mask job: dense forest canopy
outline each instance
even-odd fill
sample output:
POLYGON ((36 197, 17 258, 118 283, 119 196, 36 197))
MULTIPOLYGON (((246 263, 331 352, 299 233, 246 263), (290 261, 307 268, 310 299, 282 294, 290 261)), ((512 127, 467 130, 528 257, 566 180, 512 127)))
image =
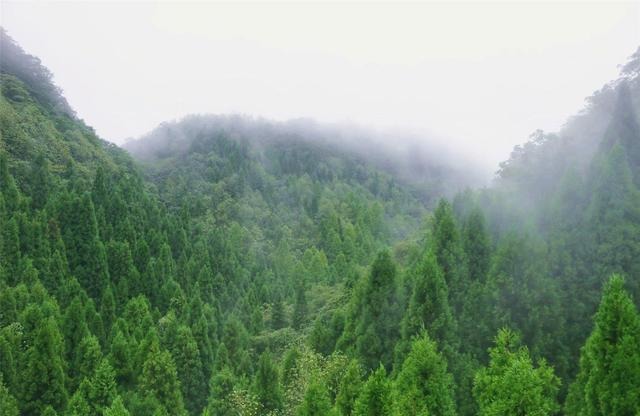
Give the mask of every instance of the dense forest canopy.
POLYGON ((302 122, 278 123, 235 116, 194 116, 162 125, 122 150, 101 139, 74 114, 38 59, 28 55, 2 30, 0 61, 0 415, 537 415, 636 415, 640 408, 640 49, 622 69, 620 77, 590 97, 586 108, 555 134, 537 132, 502 165, 492 186, 471 191, 470 174, 438 158, 437 149, 366 148, 378 139, 366 132, 302 122))

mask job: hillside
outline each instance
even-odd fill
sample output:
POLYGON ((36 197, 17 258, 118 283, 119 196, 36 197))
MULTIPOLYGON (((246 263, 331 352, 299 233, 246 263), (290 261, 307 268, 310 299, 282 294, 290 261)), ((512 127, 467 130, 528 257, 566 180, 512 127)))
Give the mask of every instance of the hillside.
POLYGON ((370 146, 376 138, 306 122, 279 123, 228 116, 194 116, 162 126, 126 146, 132 155, 98 138, 74 113, 38 59, 25 53, 3 31, 1 35, 0 167, 0 414, 5 415, 484 415, 573 415, 636 414, 640 409, 640 254, 638 86, 638 54, 623 69, 621 77, 593 96, 590 106, 556 135, 538 134, 533 142, 515 150, 492 187, 458 193, 451 202, 440 198, 460 191, 467 174, 437 160, 437 154, 425 150, 410 164, 410 152, 370 146))

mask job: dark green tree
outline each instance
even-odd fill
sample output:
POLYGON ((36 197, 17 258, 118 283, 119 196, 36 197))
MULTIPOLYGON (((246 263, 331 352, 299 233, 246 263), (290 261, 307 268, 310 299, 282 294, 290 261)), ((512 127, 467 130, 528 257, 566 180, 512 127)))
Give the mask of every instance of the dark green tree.
POLYGON ((332 415, 332 410, 331 401, 326 386, 316 381, 309 385, 305 393, 303 400, 296 413, 297 416, 328 416, 332 415))
POLYGON ((396 361, 399 366, 410 350, 413 338, 425 329, 433 338, 440 347, 444 351, 450 356, 455 348, 455 337, 456 325, 449 306, 448 297, 448 289, 441 270, 432 252, 426 251, 422 258, 411 270, 409 277, 413 283, 413 288, 408 307, 401 324, 401 340, 396 347, 396 361))
POLYGON ((4 384, 0 377, 0 414, 7 416, 19 416, 19 410, 17 400, 12 396, 7 388, 4 384))
POLYGON ((279 372, 277 366, 272 362, 270 354, 267 350, 260 357, 255 378, 254 391, 259 401, 263 413, 267 413, 275 411, 281 408, 283 399, 280 384, 279 372))
POLYGON ((176 368, 170 353, 165 350, 161 350, 157 344, 157 342, 153 342, 143 366, 140 382, 142 391, 148 395, 155 398, 163 406, 165 411, 170 415, 181 416, 185 414, 183 399, 177 374, 176 368))
POLYGON ((26 351, 23 359, 20 377, 21 381, 18 399, 22 405, 21 412, 25 415, 40 415, 46 406, 50 405, 59 410, 63 409, 67 401, 67 391, 65 387, 65 375, 64 370, 63 347, 64 342, 54 318, 50 317, 39 322, 34 335, 33 343, 26 351))
POLYGON ((381 366, 371 374, 368 379, 364 384, 358 397, 355 403, 354 409, 352 414, 355 416, 385 416, 392 415, 392 389, 391 382, 387 378, 386 372, 383 366, 381 366))
POLYGON ((497 335, 494 347, 490 349, 490 361, 489 366, 478 371, 475 377, 473 393, 479 405, 479 416, 535 415, 554 415, 560 409, 556 398, 561 381, 555 376, 552 368, 542 359, 536 368, 529 355, 528 348, 520 346, 519 336, 507 329, 501 329, 497 335))
POLYGON ((295 300, 294 309, 292 319, 292 327, 297 330, 300 329, 305 322, 307 317, 308 308, 307 303, 305 289, 303 282, 300 282, 296 287, 295 300))
POLYGON ((567 415, 584 415, 588 416, 637 414, 640 410, 640 337, 640 318, 638 311, 624 287, 624 278, 614 274, 605 286, 601 302, 595 317, 595 326, 582 351, 580 359, 580 370, 576 380, 571 387, 565 410, 567 415))
POLYGON ((352 359, 349 364, 340 383, 339 390, 336 399, 336 407, 342 416, 349 416, 352 414, 355 404, 355 402, 360 393, 363 383, 362 379, 363 375, 363 371, 361 366, 356 359, 352 359))
POLYGON ((396 277, 396 267, 388 251, 383 251, 377 257, 365 282, 361 299, 356 300, 359 304, 360 313, 356 318, 355 332, 356 342, 356 350, 364 366, 368 370, 375 369, 381 363, 386 367, 390 368, 393 360, 393 347, 398 338, 399 332, 398 328, 399 312, 397 308, 396 277))
POLYGON ((452 376, 448 373, 446 361, 438 351, 435 343, 425 334, 414 339, 411 346, 411 351, 403 363, 394 385, 394 403, 397 414, 406 415, 432 415, 452 416, 456 415, 454 400, 454 385, 452 376))

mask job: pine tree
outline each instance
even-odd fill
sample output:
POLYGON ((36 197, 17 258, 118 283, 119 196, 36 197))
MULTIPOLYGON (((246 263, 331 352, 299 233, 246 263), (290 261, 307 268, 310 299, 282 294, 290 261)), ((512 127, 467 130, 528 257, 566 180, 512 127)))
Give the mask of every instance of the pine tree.
POLYGON ((31 179, 31 197, 33 208, 37 210, 43 208, 48 199, 50 188, 50 177, 48 165, 48 161, 41 152, 36 157, 32 166, 31 179))
POLYGON ((398 327, 398 314, 396 296, 396 267, 388 251, 383 251, 377 257, 365 282, 362 298, 357 300, 361 306, 359 315, 356 319, 355 333, 356 339, 356 350, 367 370, 375 369, 381 361, 385 367, 391 368, 393 352, 393 346, 397 340, 399 334, 398 327))
POLYGON ((2 231, 1 248, 2 267, 0 270, 4 273, 3 280, 9 285, 13 285, 17 284, 19 280, 20 264, 21 257, 20 242, 18 225, 16 219, 13 217, 4 223, 4 227, 2 231))
POLYGON ((104 416, 130 416, 130 414, 126 408, 120 396, 117 396, 113 401, 112 405, 104 411, 104 416))
POLYGON ((360 393, 363 384, 362 380, 363 374, 361 366, 356 359, 352 359, 349 364, 340 383, 338 394, 336 398, 336 406, 341 415, 345 416, 349 416, 352 414, 355 404, 357 398, 360 393))
POLYGON ((85 194, 81 197, 75 196, 65 208, 66 212, 60 213, 60 220, 64 234, 66 252, 70 267, 74 275, 92 298, 99 299, 102 292, 107 286, 109 279, 107 260, 104 247, 98 236, 98 230, 94 207, 89 195, 85 194))
POLYGON ((277 330, 283 328, 287 325, 286 323, 286 319, 283 302, 281 298, 279 298, 272 304, 271 315, 271 325, 272 329, 277 330))
POLYGON ((88 394, 90 404, 96 414, 100 414, 107 408, 110 406, 117 395, 115 379, 115 372, 108 360, 102 360, 98 366, 91 380, 90 388, 88 394))
POLYGON ((386 375, 386 372, 383 366, 381 366, 371 374, 363 386, 359 395, 355 403, 353 414, 355 416, 387 416, 392 414, 392 395, 391 384, 386 375))
POLYGON ((394 401, 397 414, 406 415, 432 415, 452 416, 456 414, 453 394, 454 386, 452 377, 447 371, 446 361, 438 351, 435 342, 431 341, 427 335, 423 335, 413 340, 410 352, 403 364, 394 385, 395 400, 394 401))
POLYGON ((445 281, 449 290, 449 301, 456 317, 461 310, 464 292, 465 264, 464 253, 459 229, 453 214, 452 208, 449 202, 443 199, 441 199, 434 213, 432 228, 432 243, 437 262, 442 269, 445 281))
POLYGON ((303 282, 299 282, 296 288, 295 297, 295 301, 293 314, 292 321, 292 327, 298 331, 306 321, 307 311, 307 303, 305 289, 303 282))
POLYGON ((282 394, 279 382, 279 374, 278 369, 271 359, 270 353, 267 351, 261 354, 258 364, 257 372, 255 378, 254 391, 260 403, 263 414, 278 410, 282 405, 282 394))
POLYGON ((71 386, 76 386, 85 378, 91 378, 102 361, 102 353, 98 339, 92 335, 86 335, 81 341, 76 351, 72 364, 73 368, 70 372, 74 378, 74 383, 71 383, 71 386))
POLYGON ((316 381, 310 385, 305 393, 302 403, 295 414, 298 416, 329 416, 332 414, 331 401, 329 395, 325 386, 319 382, 316 381))
POLYGON ((521 347, 518 336, 507 329, 501 329, 496 337, 495 346, 490 349, 490 361, 489 366, 480 370, 476 373, 473 391, 474 396, 479 404, 479 416, 541 415, 554 415, 559 409, 556 397, 561 382, 554 374, 552 368, 548 366, 544 360, 540 361, 537 369, 533 364, 526 347, 521 347))
POLYGON ((484 215, 481 209, 476 207, 470 213, 463 227, 463 245, 467 266, 468 277, 472 281, 485 282, 490 266, 490 253, 491 251, 489 238, 486 227, 484 215))
POLYGON ((7 416, 19 416, 19 410, 17 400, 12 396, 0 377, 0 415, 7 416))
POLYGON ((425 329, 433 338, 443 351, 447 351, 450 356, 455 347, 455 330, 456 326, 448 303, 448 290, 443 275, 432 252, 427 251, 411 272, 410 278, 413 282, 413 289, 407 310, 401 324, 401 334, 402 340, 396 347, 396 361, 399 365, 411 348, 412 338, 425 329))
POLYGON ((601 302, 595 317, 595 326, 582 351, 580 359, 580 370, 576 380, 571 387, 565 411, 569 415, 583 415, 588 416, 637 414, 640 410, 640 316, 630 297, 624 288, 624 279, 614 274, 605 286, 601 302))
POLYGON ((229 399, 230 396, 233 392, 236 381, 234 376, 228 367, 224 367, 213 374, 210 381, 210 394, 206 410, 208 411, 209 416, 228 416, 237 415, 229 399))
POLYGON ((169 352, 165 350, 161 350, 156 341, 151 344, 149 352, 143 366, 141 378, 140 382, 142 391, 158 400, 160 404, 164 406, 165 411, 170 415, 181 416, 185 414, 183 399, 175 365, 169 352))
POLYGON ((194 339, 190 329, 186 326, 182 325, 177 330, 175 339, 171 348, 172 355, 176 365, 177 372, 186 406, 188 411, 192 414, 199 414, 204 406, 207 394, 207 390, 198 345, 194 339))
POLYGON ((63 354, 63 340, 54 318, 50 317, 40 322, 36 330, 32 345, 25 352, 20 378, 22 381, 18 400, 23 404, 22 413, 28 416, 33 415, 39 415, 48 404, 59 410, 63 408, 67 401, 67 392, 65 386, 65 380, 63 354))
POLYGON ((0 154, 0 192, 3 197, 5 207, 8 213, 13 213, 18 207, 20 203, 20 193, 12 176, 9 171, 9 165, 7 155, 3 150, 0 154))
MULTIPOLYGON (((628 159, 629 155, 625 153, 625 149, 616 143, 608 153, 594 162, 595 166, 593 170, 593 191, 587 214, 588 218, 589 242, 590 256, 589 260, 593 259, 592 268, 595 269, 597 279, 594 284, 586 286, 597 290, 600 280, 614 273, 625 273, 631 276, 640 276, 640 206, 640 192, 634 182, 628 159)), ((631 293, 635 296, 640 295, 640 285, 635 278, 629 282, 631 293)))

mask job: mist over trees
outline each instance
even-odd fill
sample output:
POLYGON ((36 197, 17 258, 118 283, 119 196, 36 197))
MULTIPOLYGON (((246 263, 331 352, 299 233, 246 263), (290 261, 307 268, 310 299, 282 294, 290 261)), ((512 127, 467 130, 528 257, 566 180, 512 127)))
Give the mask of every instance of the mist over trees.
POLYGON ((462 190, 469 173, 441 160, 429 148, 411 165, 405 149, 367 148, 378 139, 366 132, 302 122, 278 123, 233 116, 195 116, 162 126, 122 150, 104 141, 75 116, 39 61, 26 53, 2 31, 0 119, 0 414, 14 415, 587 415, 638 414, 640 403, 640 49, 623 68, 619 77, 589 98, 585 109, 556 134, 537 132, 502 164, 492 187, 462 190))

